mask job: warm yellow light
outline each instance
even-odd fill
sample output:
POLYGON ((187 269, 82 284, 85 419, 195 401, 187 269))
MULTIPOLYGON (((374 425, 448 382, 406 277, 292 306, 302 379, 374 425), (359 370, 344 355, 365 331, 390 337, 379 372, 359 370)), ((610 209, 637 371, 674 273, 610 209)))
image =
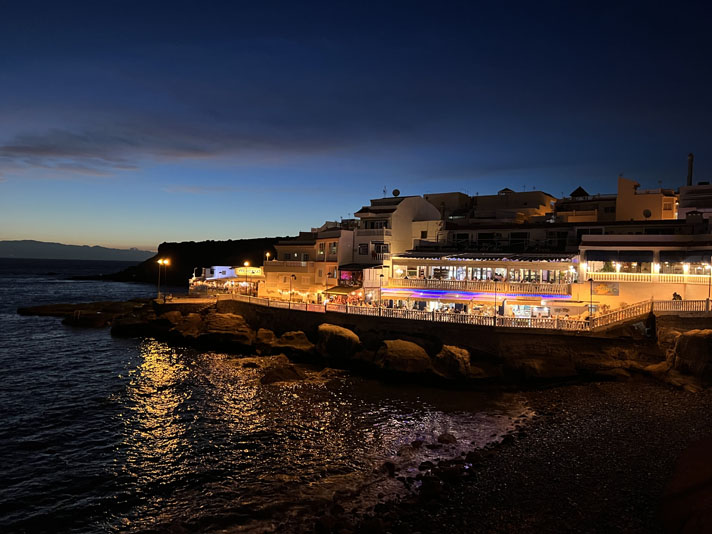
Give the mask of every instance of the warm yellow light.
POLYGON ((157 263, 161 265, 165 265, 166 266, 170 264, 170 260, 168 259, 160 259, 156 261, 158 262, 157 263))
POLYGON ((581 264, 584 271, 586 271, 588 269, 588 265, 587 262, 584 262, 581 264))
POLYGON ((271 252, 266 252, 266 257, 269 258, 271 254, 269 253, 271 252))
POLYGON ((683 264, 683 271, 686 275, 689 272, 690 266, 688 263, 684 263, 686 264, 683 264))
POLYGON ((243 264, 244 267, 248 267, 250 266, 250 262, 249 261, 245 261, 243 264))

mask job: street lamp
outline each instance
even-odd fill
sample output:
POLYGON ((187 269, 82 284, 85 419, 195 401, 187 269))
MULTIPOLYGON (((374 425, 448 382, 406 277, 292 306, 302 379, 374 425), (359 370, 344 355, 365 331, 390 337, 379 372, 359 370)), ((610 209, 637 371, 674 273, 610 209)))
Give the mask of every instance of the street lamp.
POLYGON ((249 261, 245 261, 243 264, 243 265, 245 269, 245 293, 247 296, 248 292, 248 279, 247 268, 249 267, 250 263, 249 261))
POLYGON ((289 281, 290 285, 289 296, 289 301, 291 305, 292 299, 292 281, 295 280, 296 280, 296 275, 292 274, 290 277, 289 281))
POLYGON ((269 251, 268 250, 265 254, 267 262, 268 260, 269 262, 269 259, 271 255, 269 251))
POLYGON ((589 316, 592 316, 593 314, 592 298, 592 294, 593 278, 589 278, 588 281, 590 285, 590 301, 589 312, 589 316))
POLYGON ((494 285, 494 324, 496 327, 496 319, 498 314, 497 305, 497 279, 495 278, 493 279, 494 285))
POLYGON ((379 307, 382 307, 382 284, 384 276, 382 273, 379 276, 379 307))
POLYGON ((161 270, 161 266, 167 267, 170 263, 170 260, 166 258, 167 259, 161 259, 157 260, 158 266, 158 271, 157 292, 157 298, 160 299, 160 288, 161 270))

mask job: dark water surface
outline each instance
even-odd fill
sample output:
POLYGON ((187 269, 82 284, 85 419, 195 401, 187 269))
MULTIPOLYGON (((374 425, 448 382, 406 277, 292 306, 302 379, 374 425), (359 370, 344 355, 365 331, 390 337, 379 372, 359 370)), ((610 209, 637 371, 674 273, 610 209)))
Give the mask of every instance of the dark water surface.
MULTIPOLYGON (((242 366, 246 360, 227 355, 168 346, 153 339, 132 340, 112 339, 107 330, 65 328, 56 318, 17 316, 16 307, 48 303, 123 299, 153 296, 156 287, 137 284, 67 280, 65 276, 114 272, 127 265, 115 262, 80 262, 0 259, 0 508, 0 532, 134 532, 182 529, 187 531, 282 530, 286 522, 303 514, 308 506, 344 494, 352 507, 361 508, 374 504, 377 494, 393 495, 403 491, 397 482, 373 470, 391 458, 413 473, 422 459, 451 456, 488 442, 511 426, 511 418, 524 410, 515 397, 391 385, 341 373, 334 379, 307 368, 308 379, 299 383, 261 385, 261 369, 242 366), (425 449, 415 458, 396 457, 399 447, 419 438, 431 443, 445 430, 459 437, 459 444, 439 450, 425 449)), ((264 367, 274 358, 251 359, 264 367)))

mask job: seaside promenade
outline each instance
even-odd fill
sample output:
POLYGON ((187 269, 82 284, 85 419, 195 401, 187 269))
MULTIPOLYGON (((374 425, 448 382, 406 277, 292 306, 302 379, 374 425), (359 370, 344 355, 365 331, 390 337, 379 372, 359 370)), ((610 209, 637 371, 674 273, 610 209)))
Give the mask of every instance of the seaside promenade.
POLYGON ((208 305, 222 301, 232 300, 260 306, 314 313, 334 312, 354 315, 402 319, 483 326, 535 329, 557 330, 573 332, 599 332, 615 326, 646 318, 649 314, 662 315, 676 315, 682 313, 703 317, 712 317, 712 303, 710 299, 694 300, 645 300, 607 313, 584 319, 557 317, 520 317, 484 315, 427 311, 343 304, 315 304, 296 302, 233 294, 219 294, 212 297, 177 297, 170 300, 171 304, 203 304, 208 305))

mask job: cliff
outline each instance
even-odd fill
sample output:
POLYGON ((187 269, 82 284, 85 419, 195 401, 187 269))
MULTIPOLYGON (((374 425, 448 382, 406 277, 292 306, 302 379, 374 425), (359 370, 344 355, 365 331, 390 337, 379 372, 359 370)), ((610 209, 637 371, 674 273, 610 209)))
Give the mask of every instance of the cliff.
POLYGON ((261 266, 265 258, 265 253, 269 251, 273 258, 275 253, 274 246, 276 242, 285 238, 281 237, 265 238, 221 241, 182 242, 178 243, 169 242, 160 244, 155 255, 141 263, 114 274, 97 277, 106 280, 150 283, 156 284, 158 272, 157 258, 170 258, 170 265, 165 271, 161 273, 162 283, 171 286, 186 286, 195 269, 199 275, 201 268, 213 265, 241 265, 248 260, 252 266, 261 266))

